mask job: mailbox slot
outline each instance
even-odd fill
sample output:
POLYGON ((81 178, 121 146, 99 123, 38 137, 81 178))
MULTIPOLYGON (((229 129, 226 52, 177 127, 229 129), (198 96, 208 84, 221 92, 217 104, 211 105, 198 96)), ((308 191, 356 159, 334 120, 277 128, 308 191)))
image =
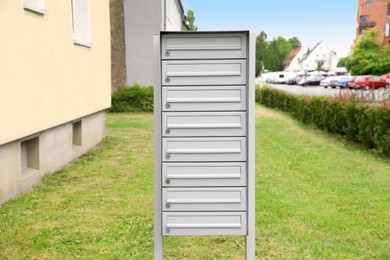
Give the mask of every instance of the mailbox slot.
POLYGON ((245 212, 216 212, 212 213, 208 212, 169 212, 163 213, 163 235, 178 235, 176 236, 192 234, 193 235, 246 235, 246 231, 247 225, 245 212))
POLYGON ((169 187, 205 187, 209 186, 213 187, 226 186, 246 186, 246 163, 163 163, 162 168, 162 186, 169 187))
POLYGON ((171 137, 180 136, 246 136, 246 112, 172 112, 168 112, 163 114, 163 136, 173 136, 171 137))
POLYGON ((246 84, 246 60, 189 60, 187 61, 179 60, 162 61, 162 81, 163 85, 171 86, 174 85, 229 85, 246 84))
POLYGON ((162 90, 162 104, 163 102, 162 110, 165 111, 237 111, 241 110, 242 111, 246 110, 246 86, 197 86, 177 87, 173 86, 171 87, 164 87, 162 90))
POLYGON ((246 188, 228 188, 163 188, 163 197, 162 202, 164 211, 246 211, 246 188))
POLYGON ((245 59, 247 46, 246 37, 245 33, 233 34, 225 33, 227 34, 221 34, 217 36, 215 34, 179 35, 175 34, 167 35, 163 35, 162 40, 162 55, 164 59, 239 59, 237 58, 245 59))
POLYGON ((207 161, 246 161, 246 137, 230 137, 220 138, 214 137, 216 138, 163 138, 163 156, 162 160, 167 162, 178 161, 176 162, 207 161))

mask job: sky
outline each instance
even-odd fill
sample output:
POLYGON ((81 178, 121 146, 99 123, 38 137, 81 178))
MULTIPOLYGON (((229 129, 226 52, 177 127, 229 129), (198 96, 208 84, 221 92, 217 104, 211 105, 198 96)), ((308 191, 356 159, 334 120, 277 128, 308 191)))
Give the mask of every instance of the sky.
POLYGON ((317 42, 322 41, 331 49, 336 52, 339 58, 347 56, 355 38, 355 32, 357 25, 356 19, 358 0, 183 0, 185 10, 192 9, 195 15, 195 23, 200 31, 225 30, 249 30, 257 35, 262 31, 266 32, 269 40, 278 36, 282 36, 287 39, 295 36, 299 38, 303 48, 313 48, 317 42))

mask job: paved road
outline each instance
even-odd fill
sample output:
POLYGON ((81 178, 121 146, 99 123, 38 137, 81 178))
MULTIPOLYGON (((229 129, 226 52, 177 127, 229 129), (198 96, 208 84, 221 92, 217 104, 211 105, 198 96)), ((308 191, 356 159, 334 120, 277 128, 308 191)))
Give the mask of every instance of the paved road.
MULTIPOLYGON (((389 97, 389 89, 377 89, 373 91, 357 90, 342 89, 336 88, 336 89, 320 87, 321 86, 309 86, 305 87, 293 85, 289 85, 269 84, 267 82, 267 85, 273 88, 279 89, 290 93, 299 95, 316 96, 331 96, 336 97, 342 95, 350 95, 356 94, 367 99, 372 99, 374 94, 374 96, 377 101, 380 101, 389 97)), ((257 82, 257 84, 262 85, 266 83, 257 82)))

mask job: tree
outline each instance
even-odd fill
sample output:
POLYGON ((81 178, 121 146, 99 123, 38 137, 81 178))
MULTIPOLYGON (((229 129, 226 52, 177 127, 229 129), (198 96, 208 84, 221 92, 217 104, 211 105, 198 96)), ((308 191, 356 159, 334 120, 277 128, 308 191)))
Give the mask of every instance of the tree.
POLYGON ((373 29, 364 31, 359 40, 355 42, 352 48, 352 53, 348 61, 348 66, 350 67, 352 75, 359 75, 370 74, 379 75, 387 73, 390 71, 390 50, 386 47, 382 47, 378 40, 379 30, 377 29, 373 29))
POLYGON ((279 71, 283 70, 283 63, 284 61, 291 51, 293 49, 301 45, 300 41, 297 37, 293 37, 287 40, 281 36, 274 38, 270 41, 267 41, 267 34, 263 31, 256 37, 256 75, 263 72, 266 69, 270 71, 279 71))
POLYGON ((341 58, 340 58, 338 63, 337 66, 338 67, 344 67, 348 68, 349 64, 349 56, 341 58))
POLYGON ((318 60, 317 62, 317 66, 316 70, 319 71, 321 71, 323 67, 324 63, 324 61, 318 60))
POLYGON ((267 40, 267 35, 263 30, 256 38, 256 75, 258 75, 263 72, 265 68, 264 61, 265 57, 267 53, 267 49, 268 45, 267 40))
POLYGON ((189 9, 187 12, 187 17, 189 29, 189 31, 197 31, 199 27, 194 24, 195 18, 193 10, 189 9))
POLYGON ((296 37, 291 37, 293 38, 288 39, 288 41, 290 44, 292 49, 294 49, 301 46, 301 44, 300 40, 296 37))

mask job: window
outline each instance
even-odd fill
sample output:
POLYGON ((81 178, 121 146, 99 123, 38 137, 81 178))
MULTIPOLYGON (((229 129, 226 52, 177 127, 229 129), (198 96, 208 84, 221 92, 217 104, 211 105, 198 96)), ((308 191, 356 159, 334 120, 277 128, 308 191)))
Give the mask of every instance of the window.
POLYGON ((82 144, 82 122, 80 121, 76 122, 75 121, 72 125, 72 141, 73 145, 81 146, 82 144))
POLYGON ((367 0, 366 2, 366 6, 369 7, 371 7, 373 4, 372 0, 367 0))
POLYGON ((72 0, 72 8, 73 36, 74 44, 90 47, 92 46, 91 39, 90 16, 90 9, 89 0, 72 0))
POLYGON ((29 10, 34 12, 37 13, 41 14, 45 14, 47 13, 45 9, 44 2, 44 0, 23 0, 23 7, 25 10, 29 10))
POLYGON ((360 18, 360 22, 363 23, 367 23, 369 21, 369 17, 365 15, 366 16, 361 16, 360 18))
POLYGON ((34 170, 39 170, 39 137, 35 137, 35 138, 21 142, 21 166, 22 174, 28 173, 29 171, 34 170))

